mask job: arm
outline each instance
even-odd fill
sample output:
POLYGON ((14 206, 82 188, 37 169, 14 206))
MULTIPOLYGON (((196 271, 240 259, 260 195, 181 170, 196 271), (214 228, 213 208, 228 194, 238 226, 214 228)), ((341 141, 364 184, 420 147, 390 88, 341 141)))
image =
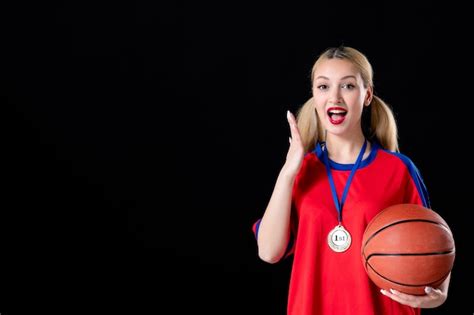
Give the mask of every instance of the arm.
POLYGON ((262 219, 260 223, 257 240, 259 257, 263 260, 270 263, 278 262, 284 254, 288 243, 290 232, 291 198, 293 185, 295 176, 289 173, 284 166, 280 172, 271 197, 262 219))
POLYGON ((278 262, 283 256, 287 247, 290 234, 291 201, 293 186, 296 176, 301 166, 304 155, 304 150, 294 116, 289 111, 287 117, 290 127, 292 138, 290 138, 290 145, 285 164, 280 172, 271 197, 259 226, 257 237, 258 249, 259 257, 263 260, 270 263, 278 262))

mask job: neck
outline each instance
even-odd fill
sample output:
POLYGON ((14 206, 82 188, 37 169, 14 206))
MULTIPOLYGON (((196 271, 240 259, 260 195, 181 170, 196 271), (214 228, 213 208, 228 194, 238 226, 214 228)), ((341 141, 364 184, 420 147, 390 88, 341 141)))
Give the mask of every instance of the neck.
MULTIPOLYGON (((359 133, 355 133, 351 135, 347 136, 342 136, 331 134, 327 134, 326 144, 329 154, 329 158, 334 161, 338 163, 344 164, 348 164, 355 163, 356 160, 365 140, 364 134, 360 131, 359 133)), ((370 153, 369 143, 368 143, 364 158, 370 153)))

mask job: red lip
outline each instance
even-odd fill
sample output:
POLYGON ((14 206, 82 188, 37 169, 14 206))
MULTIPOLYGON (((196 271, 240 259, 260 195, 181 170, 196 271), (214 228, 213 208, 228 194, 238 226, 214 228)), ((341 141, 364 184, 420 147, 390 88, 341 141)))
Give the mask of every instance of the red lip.
POLYGON ((347 113, 347 109, 346 109, 342 107, 331 107, 327 109, 327 113, 329 120, 332 124, 337 125, 341 124, 345 119, 345 115, 336 115, 340 118, 336 119, 333 119, 331 115, 329 115, 329 111, 334 110, 341 110, 347 113))

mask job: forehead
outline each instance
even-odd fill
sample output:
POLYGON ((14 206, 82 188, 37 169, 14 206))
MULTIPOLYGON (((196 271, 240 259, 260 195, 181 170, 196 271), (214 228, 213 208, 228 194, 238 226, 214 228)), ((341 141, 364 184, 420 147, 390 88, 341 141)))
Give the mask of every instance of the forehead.
POLYGON ((316 68, 314 74, 315 81, 320 76, 336 80, 350 75, 354 76, 358 79, 361 78, 360 74, 356 66, 351 62, 344 59, 340 59, 335 58, 331 59, 325 59, 320 62, 316 68))

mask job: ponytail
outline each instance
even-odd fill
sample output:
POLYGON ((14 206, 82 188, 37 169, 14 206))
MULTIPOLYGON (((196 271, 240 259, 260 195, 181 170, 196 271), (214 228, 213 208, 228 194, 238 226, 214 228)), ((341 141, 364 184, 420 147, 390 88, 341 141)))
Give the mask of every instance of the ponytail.
POLYGON ((305 152, 309 152, 313 150, 317 141, 320 140, 319 136, 322 132, 319 127, 320 125, 317 117, 316 110, 313 103, 313 98, 311 98, 297 111, 297 124, 305 152))
POLYGON ((397 127, 394 115, 390 108, 383 100, 378 97, 374 95, 374 96, 370 105, 371 109, 371 117, 370 121, 371 131, 371 137, 375 136, 380 145, 385 149, 395 152, 399 152, 398 143, 398 136, 397 127))

